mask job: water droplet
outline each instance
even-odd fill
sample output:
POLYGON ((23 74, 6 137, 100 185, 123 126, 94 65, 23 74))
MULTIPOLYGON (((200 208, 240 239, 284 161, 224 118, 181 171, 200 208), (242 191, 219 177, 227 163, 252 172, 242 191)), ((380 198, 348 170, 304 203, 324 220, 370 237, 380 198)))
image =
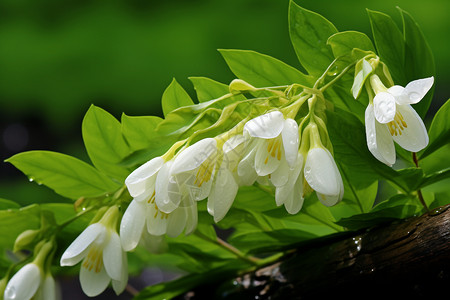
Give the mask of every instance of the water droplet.
POLYGON ((305 175, 309 175, 311 172, 311 167, 305 167, 304 171, 305 175))
POLYGON ((409 92, 409 97, 411 101, 416 101, 421 99, 420 94, 415 92, 411 92, 410 94, 409 92))
POLYGON ((29 182, 33 182, 35 180, 31 177, 29 177, 29 182))
POLYGON ((4 295, 6 300, 7 299, 15 299, 17 295, 16 294, 16 290, 14 286, 8 286, 6 289, 4 295))

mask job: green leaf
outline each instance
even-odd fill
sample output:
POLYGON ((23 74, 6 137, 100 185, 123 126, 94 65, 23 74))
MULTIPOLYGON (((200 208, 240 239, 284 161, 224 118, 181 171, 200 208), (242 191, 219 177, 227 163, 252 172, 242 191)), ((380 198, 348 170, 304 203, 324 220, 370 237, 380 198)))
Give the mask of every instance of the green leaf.
POLYGON ((292 44, 299 60, 303 67, 312 75, 321 75, 328 67, 334 59, 333 54, 327 43, 328 38, 337 32, 337 30, 334 25, 322 16, 314 12, 305 9, 299 6, 293 1, 291 1, 289 9, 289 31, 292 44))
POLYGON ((228 85, 219 82, 205 77, 189 77, 189 79, 193 84, 197 94, 198 102, 204 102, 210 100, 219 98, 224 95, 230 93, 228 85))
MULTIPOLYGON (((435 75, 435 65, 433 55, 431 49, 426 41, 424 36, 418 25, 409 13, 399 8, 403 21, 403 33, 406 45, 405 50, 406 59, 405 66, 406 81, 411 81, 435 75)), ((434 85, 431 90, 427 93, 421 101, 413 106, 417 113, 423 118, 425 117, 432 99, 434 89, 434 85)))
POLYGON ((236 275, 236 271, 243 267, 236 261, 223 268, 219 268, 211 270, 207 273, 191 274, 172 281, 162 283, 144 288, 134 299, 137 300, 152 300, 171 299, 198 286, 203 285, 217 286, 222 283, 227 279, 231 278, 236 275))
POLYGON ((450 114, 450 98, 442 106, 438 111, 434 117, 431 124, 429 131, 429 144, 427 148, 420 154, 420 160, 426 157, 442 147, 449 144, 450 138, 450 122, 449 118, 450 114))
POLYGON ((163 94, 162 99, 162 106, 164 117, 172 111, 180 107, 187 106, 195 104, 194 103, 189 95, 178 82, 174 78, 171 83, 166 89, 163 94))
POLYGON ((126 168, 119 165, 120 162, 131 153, 131 152, 122 134, 122 130, 120 122, 110 114, 101 108, 91 105, 83 120, 82 127, 82 133, 85 146, 88 154, 95 167, 109 176, 122 183, 131 171, 126 168))
POLYGON ((405 42, 402 34, 395 23, 390 16, 377 11, 367 10, 370 20, 373 36, 378 53, 382 61, 387 64, 388 67, 395 83, 404 86, 407 82, 405 75, 405 42))
POLYGON ((346 31, 344 32, 338 32, 334 34, 328 38, 327 43, 330 45, 335 58, 347 55, 351 55, 354 49, 358 49, 366 51, 376 52, 372 42, 369 37, 363 33, 355 31, 346 31))
POLYGON ((43 184, 54 190, 57 193, 67 198, 76 199, 80 197, 96 197, 116 190, 121 186, 116 183, 90 165, 73 157, 64 154, 48 151, 30 151, 20 153, 6 160, 11 163, 31 179, 39 184, 43 184))
POLYGON ((272 57, 252 51, 244 50, 219 50, 232 72, 239 78, 247 82, 256 87, 265 87, 285 85, 289 85, 295 83, 311 86, 313 82, 312 77, 304 74, 298 70, 272 57))
POLYGON ((20 205, 17 203, 13 201, 5 199, 0 198, 0 210, 19 208, 20 208, 20 205))
POLYGON ((121 120, 122 128, 122 132, 126 140, 130 146, 132 150, 138 150, 151 147, 156 149, 155 144, 160 144, 161 140, 161 136, 156 133, 156 129, 159 123, 163 120, 159 117, 155 116, 129 116, 122 114, 121 120))
POLYGON ((432 174, 427 176, 422 179, 418 188, 422 188, 440 181, 450 178, 450 169, 449 167, 445 169, 432 174))
POLYGON ((398 219, 402 219, 413 216, 421 210, 418 200, 405 195, 396 195, 391 198, 377 205, 371 212, 355 215, 347 218, 343 218, 336 222, 336 223, 349 229, 350 230, 357 230, 372 227, 381 224, 393 221, 398 219))
POLYGON ((19 234, 28 229, 37 229, 40 224, 40 215, 41 211, 38 205, 32 205, 20 209, 16 209, 0 210, 0 228, 2 228, 2 234, 0 234, 0 257, 4 255, 6 249, 12 250, 15 240, 19 234))

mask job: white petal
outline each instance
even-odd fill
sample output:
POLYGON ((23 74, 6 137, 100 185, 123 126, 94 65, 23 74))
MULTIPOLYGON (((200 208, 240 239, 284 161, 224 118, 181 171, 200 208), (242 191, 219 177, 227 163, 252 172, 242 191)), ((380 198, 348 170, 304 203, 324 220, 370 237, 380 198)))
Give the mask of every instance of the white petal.
POLYGON ((335 163, 333 158, 328 150, 321 148, 311 148, 308 152, 304 169, 304 175, 306 180, 312 189, 322 194, 329 195, 340 195, 340 187, 338 183, 337 176, 340 175, 336 173, 335 163))
POLYGON ((107 273, 112 279, 116 280, 120 280, 122 272, 122 254, 123 252, 119 236, 116 232, 111 232, 109 240, 106 245, 103 251, 103 262, 107 273))
POLYGON ((27 300, 31 299, 38 289, 41 283, 42 278, 41 270, 37 265, 33 263, 29 263, 21 268, 9 281, 5 289, 4 294, 4 300, 13 300, 22 299, 27 300))
MULTIPOLYGON (((286 202, 286 201, 294 189, 294 185, 300 184, 300 190, 303 190, 303 155, 299 153, 298 154, 294 168, 289 170, 288 180, 285 185, 277 187, 275 192, 275 196, 276 204, 279 206, 286 202)), ((301 194, 303 195, 303 191, 301 194)))
POLYGON ((218 173, 213 187, 208 199, 208 206, 210 206, 209 202, 211 201, 213 204, 213 212, 214 220, 216 223, 223 219, 229 210, 235 198, 239 188, 231 172, 226 168, 221 168, 218 173))
MULTIPOLYGON (((434 82, 434 77, 428 77, 430 78, 426 78, 415 80, 407 84, 405 88, 405 93, 409 102, 403 104, 414 104, 419 102, 427 93, 431 88, 434 82)), ((404 103, 400 103, 398 104, 402 104, 404 103)))
POLYGON ((175 175, 184 172, 196 169, 206 160, 217 153, 217 141, 213 138, 206 138, 199 141, 185 149, 180 152, 176 157, 173 164, 171 171, 171 175, 175 175))
POLYGON ((280 164, 278 168, 271 174, 270 179, 270 180, 274 186, 279 187, 277 186, 282 186, 286 184, 288 180, 290 171, 290 167, 286 159, 280 160, 280 164))
POLYGON ((167 230, 166 234, 170 237, 176 237, 182 233, 186 225, 187 217, 187 215, 186 208, 181 206, 180 207, 171 213, 168 220, 167 230))
POLYGON ((128 266, 127 257, 125 252, 122 252, 122 260, 121 258, 122 264, 122 271, 121 275, 120 280, 116 280, 112 279, 112 285, 113 289, 117 295, 121 294, 125 289, 127 285, 128 281, 128 266))
POLYGON ((278 157, 276 152, 273 156, 268 150, 268 146, 270 142, 269 140, 261 140, 257 147, 256 151, 255 160, 255 170, 258 176, 265 176, 272 173, 277 169, 280 164, 280 160, 285 159, 284 154, 282 147, 278 150, 281 151, 281 156, 279 161, 278 157))
POLYGON ((100 268, 99 272, 96 272, 94 267, 90 270, 84 267, 81 267, 79 276, 81 285, 83 291, 87 296, 92 297, 96 296, 103 292, 107 287, 110 281, 110 279, 104 267, 100 268))
POLYGON ((298 125, 296 121, 292 119, 286 119, 285 122, 284 127, 281 134, 282 136, 284 150, 286 159, 290 167, 294 166, 298 151, 299 145, 299 138, 298 125))
POLYGON ((340 201, 339 196, 340 195, 326 195, 316 192, 317 196, 321 203, 326 206, 332 206, 336 204, 340 201))
POLYGON ((149 234, 158 236, 161 235, 165 234, 167 230, 167 220, 166 216, 156 209, 154 204, 150 204, 150 206, 148 210, 148 214, 146 219, 147 221, 147 230, 149 234))
POLYGON ((278 111, 274 111, 269 113, 259 116, 247 122, 244 126, 244 131, 248 132, 252 137, 256 137, 266 139, 274 138, 278 136, 281 132, 283 128, 284 124, 284 117, 282 113, 278 111))
POLYGON ((186 206, 186 213, 187 217, 185 230, 185 234, 187 235, 192 233, 196 229, 198 222, 198 218, 197 203, 195 202, 193 202, 193 204, 189 206, 186 206))
POLYGON ((222 164, 226 164, 230 170, 234 170, 237 167, 240 160, 244 154, 245 146, 245 139, 243 135, 236 135, 226 141, 223 147, 223 154, 224 152, 223 160, 222 164))
POLYGON ((54 278, 50 275, 47 275, 44 280, 39 290, 33 299, 36 300, 56 300, 56 287, 54 278))
POLYGON ((125 183, 131 196, 136 197, 143 193, 147 189, 154 185, 155 179, 154 175, 157 173, 164 163, 164 159, 160 157, 157 157, 152 159, 135 170, 126 178, 125 183))
POLYGON ((378 123, 374 118, 373 109, 373 105, 369 105, 365 112, 365 117, 366 139, 369 151, 380 161, 391 167, 395 162, 396 156, 394 144, 388 129, 387 125, 378 123))
POLYGON ((166 162, 160 170, 157 176, 155 186, 155 200, 158 207, 163 211, 167 213, 171 212, 178 207, 181 200, 181 196, 179 192, 178 186, 174 180, 176 180, 170 174, 173 160, 166 162))
POLYGON ((299 178, 297 183, 295 184, 294 188, 291 192, 290 196, 288 197, 284 203, 285 208, 288 213, 291 214, 296 214, 300 211, 302 207, 304 202, 303 191, 303 182, 302 178, 299 178))
POLYGON ((145 216, 146 208, 146 203, 138 202, 135 200, 133 200, 128 207, 123 215, 122 220, 120 226, 120 235, 122 246, 125 251, 130 251, 134 249, 138 244, 142 234, 145 225, 146 215, 145 216))
POLYGON ((387 123, 393 120, 395 115, 396 109, 396 104, 394 96, 386 92, 381 92, 376 95, 373 101, 374 107, 374 112, 375 118, 378 122, 383 123, 387 123))
POLYGON ((254 163, 257 148, 253 148, 239 163, 237 169, 237 173, 239 177, 239 185, 249 186, 253 184, 257 178, 257 174, 255 170, 254 163))
POLYGON ((106 233, 106 229, 103 224, 95 223, 86 228, 72 243, 66 250, 63 254, 60 262, 61 266, 72 266, 78 263, 86 256, 88 248, 95 240, 106 233))
POLYGON ((409 98, 406 92, 404 87, 397 85, 391 87, 386 91, 394 97, 397 104, 406 104, 409 102, 409 98))
POLYGON ((403 148, 409 151, 413 152, 417 152, 423 149, 428 145, 429 139, 425 125, 420 117, 413 108, 409 105, 398 105, 398 112, 402 115, 405 122, 407 126, 401 133, 396 136, 392 136, 395 142, 396 142, 403 148))

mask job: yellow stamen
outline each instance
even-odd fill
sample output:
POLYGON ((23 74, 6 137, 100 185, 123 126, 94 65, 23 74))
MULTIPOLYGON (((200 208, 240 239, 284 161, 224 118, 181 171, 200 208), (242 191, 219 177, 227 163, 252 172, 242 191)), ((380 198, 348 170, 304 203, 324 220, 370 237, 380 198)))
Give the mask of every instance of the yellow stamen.
POLYGON ((149 198, 148 203, 150 203, 150 204, 155 202, 155 191, 153 191, 152 196, 149 198))
POLYGON ((195 181, 193 182, 199 187, 201 187, 204 182, 208 182, 211 179, 214 167, 214 163, 210 160, 208 159, 201 164, 197 172, 195 181))
POLYGON ((95 272, 98 273, 101 271, 103 264, 102 254, 102 250, 95 246, 92 246, 89 250, 88 254, 83 262, 82 266, 90 271, 94 269, 95 272))
POLYGON ((397 111, 394 117, 394 120, 388 123, 388 128, 391 135, 392 136, 402 135, 402 131, 406 128, 407 128, 407 125, 403 117, 400 112, 397 111))

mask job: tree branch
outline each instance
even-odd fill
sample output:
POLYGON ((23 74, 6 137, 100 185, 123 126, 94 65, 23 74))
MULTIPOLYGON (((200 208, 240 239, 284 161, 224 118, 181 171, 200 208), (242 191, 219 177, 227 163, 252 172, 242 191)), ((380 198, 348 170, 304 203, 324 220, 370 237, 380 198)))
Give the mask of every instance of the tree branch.
POLYGON ((298 248, 294 253, 274 264, 232 280, 233 284, 223 285, 213 291, 209 288, 203 287, 189 293, 189 297, 183 299, 201 299, 206 295, 221 294, 223 299, 328 299, 341 299, 394 299, 429 299, 434 296, 448 296, 450 279, 450 210, 448 205, 439 210, 417 217, 400 221, 344 236, 339 236, 306 246, 298 248))

